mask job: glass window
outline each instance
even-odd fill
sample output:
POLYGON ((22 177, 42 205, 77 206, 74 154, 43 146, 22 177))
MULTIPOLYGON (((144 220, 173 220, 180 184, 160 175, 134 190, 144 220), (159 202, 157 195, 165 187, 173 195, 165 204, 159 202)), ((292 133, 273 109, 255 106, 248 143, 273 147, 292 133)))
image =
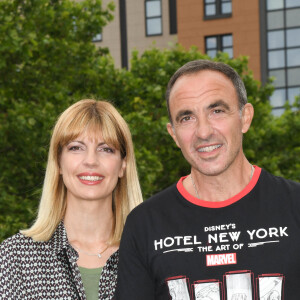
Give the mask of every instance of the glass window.
POLYGON ((271 105, 275 107, 282 107, 284 105, 286 101, 286 96, 285 98, 286 93, 285 89, 275 89, 275 90, 273 94, 270 99, 271 105))
POLYGON ((146 0, 145 5, 146 26, 146 34, 147 36, 158 35, 162 34, 162 19, 161 4, 161 0, 157 1, 158 0, 146 0))
POLYGON ((290 68, 292 69, 288 69, 287 73, 288 79, 288 85, 291 86, 295 86, 300 85, 300 68, 290 68))
POLYGON ((160 1, 147 1, 146 4, 146 16, 149 17, 154 17, 161 16, 161 8, 160 1))
POLYGON ((274 31, 268 32, 268 49, 272 49, 283 48, 284 46, 284 31, 282 30, 278 31, 274 31))
POLYGON ((271 51, 268 53, 268 57, 269 69, 280 68, 284 67, 285 65, 285 61, 284 52, 283 50, 279 50, 277 51, 271 51))
POLYGON ((273 82, 274 86, 277 87, 284 87, 286 85, 286 81, 285 70, 283 69, 279 70, 270 71, 269 74, 270 77, 274 77, 275 78, 273 82))
POLYGON ((224 47, 223 52, 228 53, 228 54, 230 58, 233 58, 233 49, 231 48, 225 48, 224 47))
POLYGON ((289 88, 288 90, 288 94, 289 104, 291 104, 291 105, 295 102, 295 98, 300 96, 300 87, 295 87, 297 88, 289 88))
POLYGON ((288 67, 295 66, 300 66, 300 48, 296 48, 298 49, 288 49, 287 52, 287 65, 288 67))
POLYGON ((216 55, 218 51, 228 53, 229 57, 232 58, 233 56, 233 41, 231 33, 230 35, 222 35, 206 37, 205 40, 205 46, 206 52, 210 57, 214 58, 216 55))
POLYGON ((289 8, 300 6, 300 0, 286 0, 286 7, 289 8))
POLYGON ((208 49, 217 48, 217 37, 207 37, 206 40, 206 48, 208 49))
POLYGON ((147 20, 147 34, 150 35, 157 35, 162 33, 161 20, 161 18, 152 18, 147 20))
POLYGON ((282 0, 267 0, 267 10, 283 9, 282 8, 284 7, 284 1, 282 0))
POLYGON ((207 16, 211 16, 216 15, 216 7, 213 3, 212 5, 206 5, 205 10, 206 17, 207 16))
POLYGON ((230 3, 222 3, 221 8, 222 15, 223 14, 228 14, 232 13, 232 4, 230 3))
POLYGON ((300 46, 300 28, 295 28, 297 29, 290 29, 286 31, 287 35, 287 47, 291 47, 300 46))
POLYGON ((206 51, 207 55, 208 55, 212 58, 216 57, 217 53, 217 50, 208 50, 206 51))
POLYGON ((283 108, 277 108, 275 107, 272 112, 272 113, 274 116, 278 116, 278 117, 282 115, 284 113, 285 109, 283 108))
POLYGON ((232 47, 233 43, 232 39, 232 35, 224 35, 226 36, 222 36, 222 40, 221 51, 226 52, 224 53, 228 53, 229 57, 232 58, 233 58, 233 49, 232 47))
POLYGON ((213 17, 227 17, 231 15, 232 11, 232 7, 231 0, 204 0, 204 11, 205 17, 209 17, 210 19, 213 17))
POLYGON ((283 11, 278 11, 274 12, 269 12, 267 15, 267 26, 269 30, 276 29, 280 29, 284 27, 284 15, 283 11))
POLYGON ((300 9, 290 9, 286 11, 286 25, 287 27, 291 27, 300 26, 300 17, 299 19, 300 13, 300 9))
POLYGON ((300 0, 266 0, 267 4, 267 10, 266 14, 267 20, 267 43, 268 65, 268 75, 276 78, 273 82, 275 89, 274 94, 271 96, 270 101, 274 108, 273 113, 279 116, 284 110, 284 104, 288 101, 292 103, 296 95, 299 95, 300 89, 300 0))
POLYGON ((97 42, 102 41, 102 35, 103 34, 99 33, 92 39, 93 42, 97 42))
POLYGON ((229 46, 231 47, 233 45, 232 40, 232 35, 226 35, 222 37, 222 41, 223 47, 227 47, 229 46))

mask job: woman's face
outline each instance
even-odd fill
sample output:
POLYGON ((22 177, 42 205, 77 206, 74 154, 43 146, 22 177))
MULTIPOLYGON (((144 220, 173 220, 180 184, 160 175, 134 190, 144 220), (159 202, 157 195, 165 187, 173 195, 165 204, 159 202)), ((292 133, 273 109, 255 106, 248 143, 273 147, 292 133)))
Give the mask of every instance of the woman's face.
POLYGON ((91 137, 85 134, 83 134, 71 141, 63 147, 60 162, 60 174, 62 175, 63 181, 67 189, 67 200, 77 201, 88 200, 86 201, 112 200, 112 193, 117 184, 119 178, 123 176, 126 166, 126 162, 121 158, 120 151, 105 143, 100 132, 95 138, 95 136, 91 137))

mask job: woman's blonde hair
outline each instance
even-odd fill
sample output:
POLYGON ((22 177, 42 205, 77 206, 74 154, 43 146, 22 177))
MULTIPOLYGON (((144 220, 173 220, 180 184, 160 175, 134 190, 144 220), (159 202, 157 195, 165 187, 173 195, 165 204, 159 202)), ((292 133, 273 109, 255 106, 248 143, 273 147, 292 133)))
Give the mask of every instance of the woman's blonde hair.
POLYGON ((52 134, 45 177, 37 218, 32 227, 26 230, 20 231, 25 235, 31 237, 37 241, 47 241, 51 238, 59 223, 63 219, 66 209, 66 188, 63 182, 60 172, 59 162, 63 146, 76 138, 84 132, 88 132, 92 134, 96 134, 100 131, 105 142, 120 151, 122 159, 126 159, 126 168, 123 177, 119 179, 113 194, 114 229, 111 236, 110 243, 115 244, 119 243, 127 215, 135 206, 142 202, 142 195, 137 173, 132 139, 130 131, 126 122, 110 102, 86 99, 77 102, 64 111, 59 117, 52 134))

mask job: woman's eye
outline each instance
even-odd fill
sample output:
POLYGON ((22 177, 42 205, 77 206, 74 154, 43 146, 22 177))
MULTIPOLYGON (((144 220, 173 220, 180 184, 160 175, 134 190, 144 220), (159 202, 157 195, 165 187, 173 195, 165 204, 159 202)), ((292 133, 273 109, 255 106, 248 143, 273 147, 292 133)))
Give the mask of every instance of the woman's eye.
POLYGON ((70 148, 69 146, 69 151, 77 151, 81 149, 79 146, 71 146, 70 148))
POLYGON ((101 151, 108 153, 114 153, 114 149, 113 149, 109 147, 102 147, 104 148, 100 148, 100 152, 101 151))

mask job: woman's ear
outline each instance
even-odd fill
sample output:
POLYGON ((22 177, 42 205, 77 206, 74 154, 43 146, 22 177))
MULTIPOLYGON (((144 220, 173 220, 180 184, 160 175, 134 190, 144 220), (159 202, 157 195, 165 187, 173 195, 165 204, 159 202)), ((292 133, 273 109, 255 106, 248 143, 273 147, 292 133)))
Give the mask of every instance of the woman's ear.
POLYGON ((122 163, 119 173, 118 177, 119 175, 119 178, 122 178, 124 175, 126 168, 127 164, 126 160, 126 156, 122 161, 122 163))

